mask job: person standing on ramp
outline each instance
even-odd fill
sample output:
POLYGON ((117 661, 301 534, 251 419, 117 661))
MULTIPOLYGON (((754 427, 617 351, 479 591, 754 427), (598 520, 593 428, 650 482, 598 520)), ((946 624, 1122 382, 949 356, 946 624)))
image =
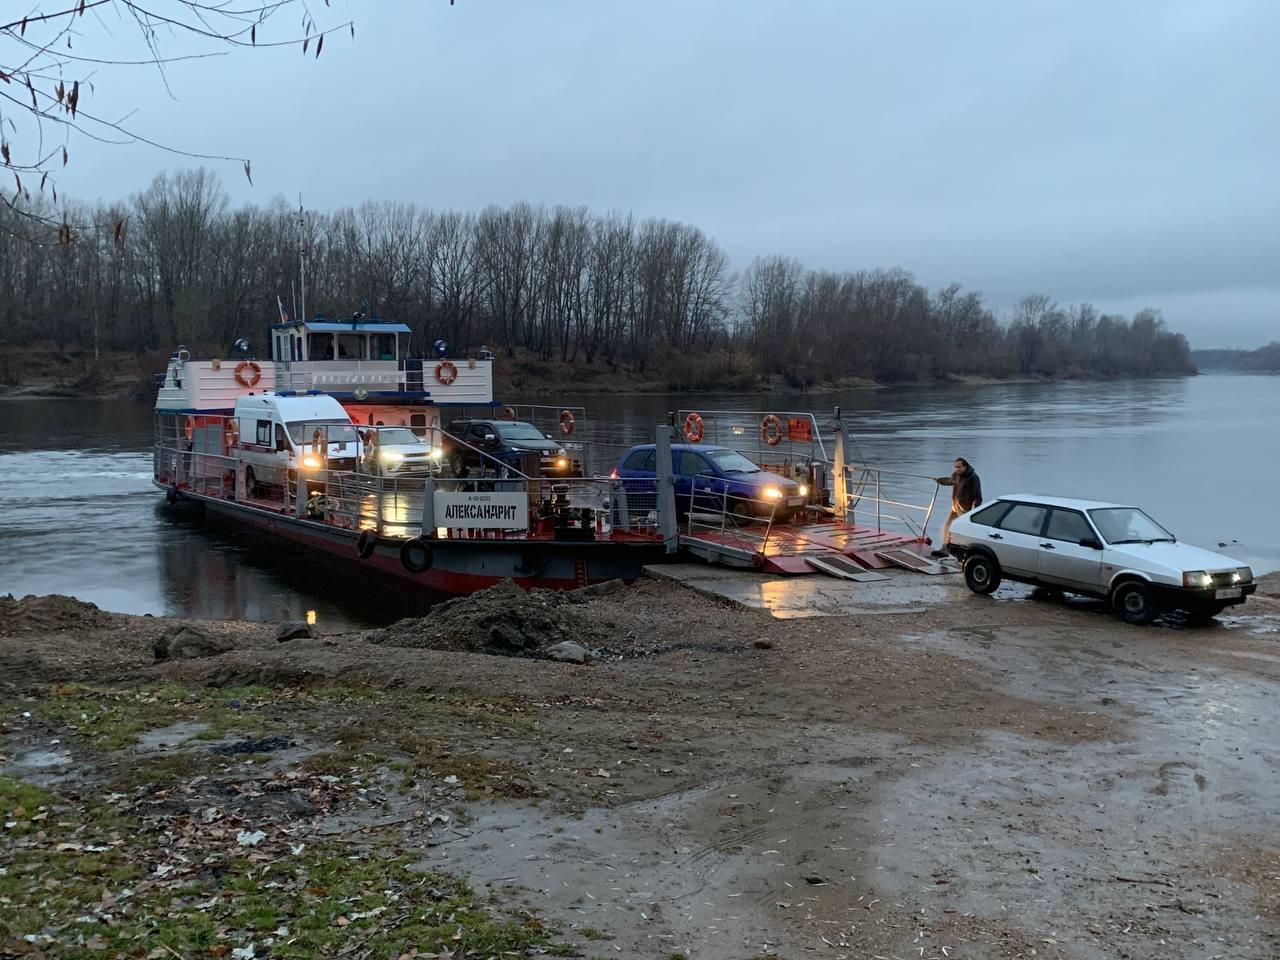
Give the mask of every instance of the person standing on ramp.
POLYGON ((966 459, 958 457, 954 463, 954 473, 948 477, 937 478, 936 482, 942 486, 952 487, 952 504, 950 512, 944 523, 942 537, 943 549, 932 551, 935 557, 947 556, 947 548, 950 544, 950 532, 953 521, 958 517, 980 506, 982 502, 982 494, 980 478, 966 459))

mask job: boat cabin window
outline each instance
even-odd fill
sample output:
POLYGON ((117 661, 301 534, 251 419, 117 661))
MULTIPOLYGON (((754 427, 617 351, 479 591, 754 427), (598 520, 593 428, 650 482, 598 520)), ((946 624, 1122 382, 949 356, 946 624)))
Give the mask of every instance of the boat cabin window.
POLYGON ((379 360, 396 360, 396 334, 371 334, 370 339, 370 359, 379 360))
POLYGON ((272 446, 272 422, 268 420, 256 420, 256 445, 267 447, 272 446))
POLYGON ((364 334, 339 334, 337 338, 338 344, 338 359, 367 359, 366 349, 367 345, 367 340, 364 334))
POLYGON ((334 339, 332 334, 326 333, 309 333, 308 338, 308 360, 329 360, 334 359, 334 339))

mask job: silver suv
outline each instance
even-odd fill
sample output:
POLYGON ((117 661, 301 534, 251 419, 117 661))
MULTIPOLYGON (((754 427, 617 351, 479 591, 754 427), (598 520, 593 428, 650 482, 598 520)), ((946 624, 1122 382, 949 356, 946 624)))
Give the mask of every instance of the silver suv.
POLYGON ((1251 569, 1225 556, 1182 543, 1139 508, 1119 504, 1031 495, 1008 495, 957 518, 951 528, 950 552, 962 561, 967 584, 975 593, 990 594, 1006 579, 1109 600, 1117 614, 1128 623, 1147 624, 1164 610, 1183 610, 1191 621, 1206 622, 1230 605, 1242 604, 1257 588, 1251 569))

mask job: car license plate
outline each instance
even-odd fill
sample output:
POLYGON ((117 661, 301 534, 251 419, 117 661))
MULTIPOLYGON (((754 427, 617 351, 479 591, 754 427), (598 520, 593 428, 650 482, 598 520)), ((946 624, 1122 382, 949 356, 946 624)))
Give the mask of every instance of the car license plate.
POLYGON ((804 501, 804 497, 791 497, 787 499, 787 506, 799 506, 803 505, 804 501))
POLYGON ((1215 599, 1220 600, 1238 598, 1242 596, 1242 592, 1241 588, 1229 588, 1227 589, 1219 589, 1215 591, 1215 599))

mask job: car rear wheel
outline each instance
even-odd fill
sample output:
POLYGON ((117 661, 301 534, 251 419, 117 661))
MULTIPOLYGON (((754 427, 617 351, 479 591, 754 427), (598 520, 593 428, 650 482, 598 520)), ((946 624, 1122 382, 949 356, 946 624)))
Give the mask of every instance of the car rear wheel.
POLYGON ((1153 593, 1148 585, 1139 581, 1128 581, 1121 584, 1113 591, 1112 604, 1118 616, 1127 623, 1138 625, 1146 625, 1154 620, 1158 611, 1153 593))
POLYGON ((251 467, 247 467, 245 471, 245 482, 246 492, 249 498, 256 499, 260 497, 260 492, 254 471, 251 467))
POLYGON ((989 595, 999 587, 1001 582, 1001 571, 998 561, 993 557, 984 553, 976 553, 969 556, 965 562, 963 569, 966 583, 970 590, 979 595, 989 595))

